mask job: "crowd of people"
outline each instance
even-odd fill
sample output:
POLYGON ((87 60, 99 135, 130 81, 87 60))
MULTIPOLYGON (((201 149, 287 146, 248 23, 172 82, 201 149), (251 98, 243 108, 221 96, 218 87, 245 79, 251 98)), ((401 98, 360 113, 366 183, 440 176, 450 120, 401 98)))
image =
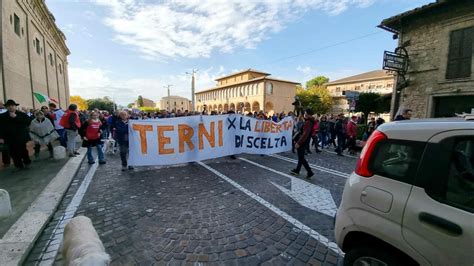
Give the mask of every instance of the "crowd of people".
MULTIPOLYGON (((214 115, 236 113, 232 111, 219 113, 215 111, 194 112, 177 110, 176 112, 169 112, 165 110, 158 112, 134 112, 130 110, 122 110, 111 113, 95 109, 90 111, 86 110, 78 110, 77 105, 72 104, 64 111, 52 102, 36 110, 18 109, 19 104, 12 100, 8 100, 4 105, 0 104, 0 147, 2 151, 2 158, 4 166, 9 166, 12 159, 16 169, 20 170, 28 167, 31 162, 27 148, 27 142, 33 141, 35 158, 39 157, 41 146, 47 147, 50 157, 53 157, 53 147, 55 142, 65 147, 68 156, 73 157, 78 155, 76 144, 82 141, 82 146, 87 148, 87 159, 90 164, 96 163, 92 154, 93 147, 97 149, 99 164, 106 164, 106 159, 103 149, 104 141, 110 138, 114 140, 120 151, 122 170, 133 169, 127 162, 128 154, 128 123, 129 119, 136 120, 158 119, 199 115, 214 115)), ((373 118, 367 123, 363 115, 346 118, 343 114, 335 115, 315 115, 311 110, 307 110, 303 113, 290 112, 275 113, 271 115, 262 111, 245 113, 245 115, 261 120, 270 120, 278 122, 288 117, 294 120, 293 140, 292 150, 295 154, 297 149, 299 159, 310 153, 312 147, 318 154, 323 149, 334 148, 338 156, 343 156, 343 151, 347 148, 350 154, 356 154, 357 148, 358 126, 366 125, 362 138, 362 142, 366 140, 376 128, 385 122, 382 118, 373 118)), ((299 173, 301 166, 305 166, 308 171, 308 178, 312 175, 309 167, 302 159, 293 173, 299 173)))

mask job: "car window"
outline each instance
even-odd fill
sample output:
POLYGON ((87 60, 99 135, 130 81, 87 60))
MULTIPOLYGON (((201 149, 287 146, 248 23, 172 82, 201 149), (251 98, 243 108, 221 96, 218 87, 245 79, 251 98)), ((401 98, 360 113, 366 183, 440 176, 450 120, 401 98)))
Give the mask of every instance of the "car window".
POLYGON ((456 206, 472 211, 474 210, 474 138, 469 139, 462 139, 455 142, 451 158, 445 197, 446 203, 452 205, 456 206))
POLYGON ((424 144, 419 142, 391 140, 388 140, 378 144, 374 152, 373 160, 371 165, 371 169, 375 174, 403 182, 412 184, 415 177, 423 150, 424 144))

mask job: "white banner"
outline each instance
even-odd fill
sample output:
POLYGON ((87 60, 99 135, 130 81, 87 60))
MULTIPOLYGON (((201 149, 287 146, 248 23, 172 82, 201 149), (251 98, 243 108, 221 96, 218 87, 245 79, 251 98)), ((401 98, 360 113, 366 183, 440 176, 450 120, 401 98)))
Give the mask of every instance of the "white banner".
POLYGON ((260 120, 240 115, 229 114, 231 115, 207 116, 194 116, 175 118, 151 120, 129 120, 129 143, 130 147, 129 158, 129 165, 137 166, 154 165, 166 165, 198 161, 243 153, 258 154, 272 154, 287 151, 291 149, 293 122, 289 117, 278 123, 267 120, 260 120))

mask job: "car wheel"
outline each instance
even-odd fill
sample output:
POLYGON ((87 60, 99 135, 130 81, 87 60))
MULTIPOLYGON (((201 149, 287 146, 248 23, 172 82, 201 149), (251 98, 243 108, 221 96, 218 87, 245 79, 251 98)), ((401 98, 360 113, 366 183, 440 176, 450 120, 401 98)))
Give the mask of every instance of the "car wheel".
POLYGON ((355 246, 346 252, 344 259, 344 266, 382 266, 409 265, 411 264, 404 259, 404 254, 399 254, 402 252, 398 252, 389 247, 383 246, 362 246, 355 246))

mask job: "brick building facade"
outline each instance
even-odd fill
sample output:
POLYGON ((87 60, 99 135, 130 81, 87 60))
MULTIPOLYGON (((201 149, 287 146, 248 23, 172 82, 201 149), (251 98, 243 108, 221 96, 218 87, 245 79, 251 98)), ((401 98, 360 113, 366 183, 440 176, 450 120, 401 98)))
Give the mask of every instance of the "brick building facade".
MULTIPOLYGON (((474 0, 439 0, 435 2, 384 20, 379 27, 394 33, 394 37, 398 37, 399 46, 407 50, 409 58, 409 65, 406 77, 408 86, 402 89, 400 95, 400 107, 411 108, 416 118, 453 116, 457 113, 464 112, 470 112, 474 105, 474 62, 473 58, 474 48, 474 0)), ((394 104, 397 93, 395 89, 392 99, 392 114, 398 111, 398 107, 394 104)))

